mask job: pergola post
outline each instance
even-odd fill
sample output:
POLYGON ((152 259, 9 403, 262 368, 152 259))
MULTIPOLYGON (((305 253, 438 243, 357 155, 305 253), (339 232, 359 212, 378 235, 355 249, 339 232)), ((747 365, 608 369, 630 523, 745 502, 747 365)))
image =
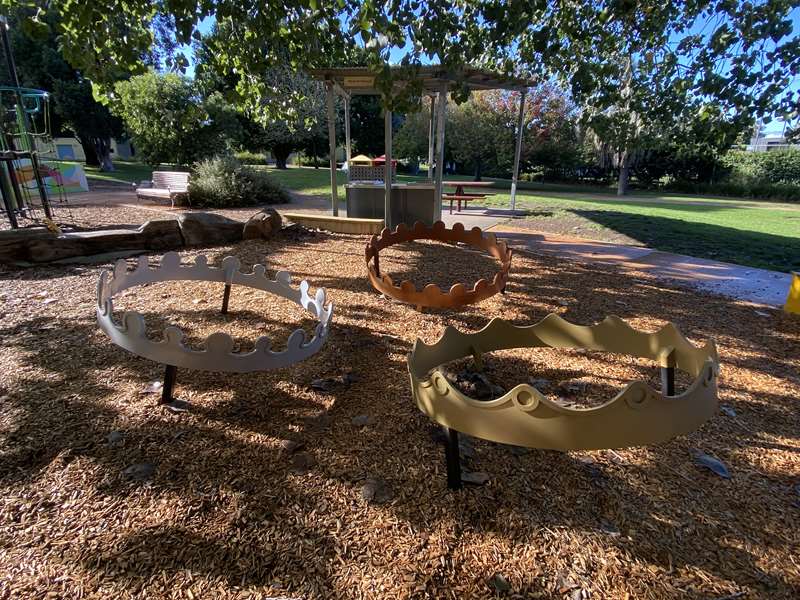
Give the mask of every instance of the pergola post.
POLYGON ((385 169, 384 173, 385 193, 384 222, 386 227, 390 229, 393 227, 391 216, 392 175, 392 111, 385 108, 385 169))
POLYGON ((444 162, 445 122, 448 87, 446 83, 441 85, 438 102, 437 126, 436 130, 437 152, 435 179, 435 200, 434 221, 440 221, 442 217, 442 184, 444 168, 444 162))
POLYGON ((521 93, 517 129, 517 135, 512 182, 511 191, 511 211, 515 210, 516 192, 521 154, 524 120, 524 111, 526 96, 526 92, 524 89, 521 93))
POLYGON ((346 151, 346 158, 349 170, 350 167, 351 153, 351 141, 350 118, 350 97, 348 95, 344 97, 344 109, 345 129, 346 151))
POLYGON ((436 96, 432 94, 429 97, 431 102, 430 107, 429 137, 428 144, 428 180, 433 181, 434 148, 435 132, 436 132, 435 125, 435 119, 436 115, 435 111, 436 107, 436 96))
POLYGON ((326 82, 326 95, 327 111, 330 159, 330 170, 331 192, 332 212, 334 216, 338 216, 338 198, 337 185, 336 158, 335 154, 336 148, 335 121, 333 82, 326 82))

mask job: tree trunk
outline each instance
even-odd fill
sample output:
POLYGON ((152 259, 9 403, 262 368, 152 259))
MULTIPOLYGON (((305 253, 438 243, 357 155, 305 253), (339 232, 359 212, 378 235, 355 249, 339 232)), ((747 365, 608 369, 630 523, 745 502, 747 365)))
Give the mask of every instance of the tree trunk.
POLYGON ((85 157, 85 165, 99 167, 100 163, 94 144, 91 140, 85 140, 82 138, 77 138, 83 150, 85 157))
POLYGON ((291 149, 285 148, 281 146, 277 146, 271 150, 275 157, 275 166, 279 169, 286 169, 286 162, 289 158, 289 156, 292 152, 291 149))
POLYGON ((312 150, 314 162, 314 168, 319 170, 318 156, 316 144, 316 138, 312 139, 312 150))
POLYGON ((622 158, 620 162, 620 167, 617 191, 617 196, 625 196, 628 192, 628 185, 631 168, 631 157, 630 152, 626 150, 627 151, 623 151, 622 158))
POLYGON ((482 167, 482 161, 479 160, 475 162, 474 177, 474 181, 481 181, 482 167))
POLYGON ((94 141, 95 152, 99 161, 100 170, 104 172, 113 172, 115 169, 112 161, 110 152, 111 148, 110 139, 95 138, 94 141))

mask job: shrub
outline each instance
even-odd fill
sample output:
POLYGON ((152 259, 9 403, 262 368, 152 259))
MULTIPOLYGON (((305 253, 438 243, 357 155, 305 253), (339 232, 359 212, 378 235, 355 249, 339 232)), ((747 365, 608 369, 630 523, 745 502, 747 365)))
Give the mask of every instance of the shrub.
POLYGON ((796 149, 781 150, 764 152, 731 151, 722 157, 722 163, 730 172, 730 180, 750 184, 779 183, 800 185, 800 150, 796 149))
POLYGON ((268 163, 267 159, 265 154, 249 152, 250 151, 244 151, 235 153, 235 158, 243 164, 248 165, 267 165, 268 163))
POLYGON ((751 184, 732 181, 725 181, 717 183, 702 183, 683 181, 672 181, 663 188, 668 191, 697 194, 724 196, 793 202, 800 202, 800 185, 785 183, 770 183, 764 182, 751 184))
POLYGON ((222 208, 281 203, 289 202, 290 198, 287 192, 270 178, 266 172, 242 164, 232 156, 218 156, 195 164, 189 184, 189 200, 193 206, 222 208))

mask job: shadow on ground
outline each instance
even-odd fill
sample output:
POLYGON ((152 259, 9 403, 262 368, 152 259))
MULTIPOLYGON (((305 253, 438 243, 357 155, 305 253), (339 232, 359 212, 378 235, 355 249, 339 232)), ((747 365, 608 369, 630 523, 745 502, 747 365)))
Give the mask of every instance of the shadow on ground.
MULTIPOLYGON (((464 582, 488 580, 495 571, 505 573, 514 593, 551 593, 561 577, 615 596, 623 588, 664 597, 708 597, 711 579, 734 593, 743 588, 763 596, 791 598, 799 582, 765 553, 785 558, 793 553, 795 512, 789 507, 797 470, 764 453, 797 453, 799 379, 793 359, 800 333, 797 322, 777 313, 755 329, 752 308, 677 288, 667 288, 644 276, 517 255, 506 295, 460 312, 424 312, 381 299, 365 279, 361 239, 321 234, 306 239, 238 244, 233 250, 246 266, 261 261, 326 287, 336 306, 329 344, 316 357, 287 370, 246 375, 179 371, 178 394, 193 404, 189 414, 175 415, 154 406, 156 398, 138 392, 161 374, 160 367, 115 348, 97 329, 93 318, 39 317, 0 321, 0 353, 17 361, 12 381, 5 383, 3 408, 9 421, 3 430, 0 483, 7 497, 34 496, 38 512, 31 513, 23 501, 2 520, 16 537, 3 540, 6 548, 76 539, 69 519, 100 519, 105 526, 81 544, 66 544, 46 558, 74 577, 97 576, 116 589, 147 591, 162 577, 173 583, 184 572, 226 588, 255 586, 315 597, 354 597, 377 581, 402 588, 404 578, 433 598, 464 582), (489 473, 490 484, 453 493, 446 490, 442 448, 410 397, 405 359, 417 335, 432 342, 447 324, 474 331, 497 315, 525 325, 554 310, 573 322, 589 324, 611 314, 645 323, 674 322, 697 342, 713 337, 721 347, 723 400, 737 411, 736 420, 721 415, 694 434, 654 447, 614 453, 523 452, 477 440, 468 467, 489 473), (694 447, 713 454, 730 465, 735 477, 728 482, 695 467, 689 455, 694 447), (389 503, 372 506, 360 494, 367 478, 382 478, 393 493, 389 503), (133 463, 153 463, 156 473, 145 481, 130 481, 121 472, 133 463), (334 384, 326 393, 309 389, 314 379, 339 377, 347 371, 357 376, 351 384, 334 384), (279 440, 302 442, 306 463, 281 447, 279 440), (488 544, 495 561, 494 570, 472 555, 488 544), (32 518, 48 536, 44 541, 25 529, 32 518), (356 426, 351 419, 364 414, 374 418, 373 425, 356 426), (107 442, 112 430, 123 434, 119 445, 107 442), (626 567, 627 577, 599 584, 626 567), (50 343, 62 346, 57 353, 41 351, 50 343)), ((397 276, 437 282, 472 281, 493 272, 495 262, 460 248, 419 244, 396 251, 385 264, 397 276)), ((524 376, 560 376, 557 364, 524 376)), ((81 276, 82 285, 94 285, 95 271, 81 276)), ((211 251, 212 263, 231 251, 211 251)), ((494 592, 484 584, 481 594, 489 598, 494 592)))

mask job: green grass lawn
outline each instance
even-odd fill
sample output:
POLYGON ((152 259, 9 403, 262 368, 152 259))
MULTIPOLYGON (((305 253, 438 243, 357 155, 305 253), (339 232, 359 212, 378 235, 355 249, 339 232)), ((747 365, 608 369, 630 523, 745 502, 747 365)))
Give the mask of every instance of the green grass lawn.
MULTIPOLYGON (((705 197, 682 194, 637 193, 624 198, 617 198, 610 189, 563 185, 520 182, 516 207, 528 211, 525 222, 513 222, 532 229, 599 240, 641 245, 659 250, 780 271, 800 270, 800 205, 741 199, 705 197)), ((329 169, 295 168, 281 170, 260 166, 288 190, 312 196, 330 197, 329 169)), ((90 180, 127 184, 150 179, 153 168, 138 163, 117 161, 113 173, 102 173, 97 168, 84 167, 90 180)), ((490 192, 495 194, 484 201, 485 206, 510 207, 510 180, 488 179, 495 183, 490 192)), ((343 200, 346 174, 337 172, 339 198, 343 200)), ((424 181, 424 176, 399 175, 399 181, 424 181)), ((470 176, 447 175, 446 179, 470 181, 470 176)))
POLYGON ((152 175, 153 167, 139 163, 123 161, 114 161, 115 172, 102 172, 96 167, 87 166, 81 162, 60 161, 66 164, 78 164, 83 168, 91 184, 91 180, 106 182, 124 184, 138 183, 144 180, 150 180, 152 175))
MULTIPOLYGON (((529 211, 526 225, 534 229, 594 239, 638 244, 659 250, 780 271, 800 270, 800 205, 741 199, 705 197, 680 194, 639 193, 621 199, 604 189, 594 190, 583 187, 521 183, 517 196, 517 208, 529 211)), ((330 193, 329 171, 325 169, 293 168, 283 171, 269 167, 268 172, 289 190, 304 194, 327 197, 330 193)), ((510 203, 510 180, 494 180, 495 186, 490 192, 497 194, 486 199, 485 204, 498 207, 508 207, 510 203)), ((339 198, 344 198, 345 173, 337 173, 339 198)), ((417 181, 425 178, 399 175, 399 181, 417 181)), ((471 177, 447 175, 448 180, 463 179, 469 181, 471 177)))

